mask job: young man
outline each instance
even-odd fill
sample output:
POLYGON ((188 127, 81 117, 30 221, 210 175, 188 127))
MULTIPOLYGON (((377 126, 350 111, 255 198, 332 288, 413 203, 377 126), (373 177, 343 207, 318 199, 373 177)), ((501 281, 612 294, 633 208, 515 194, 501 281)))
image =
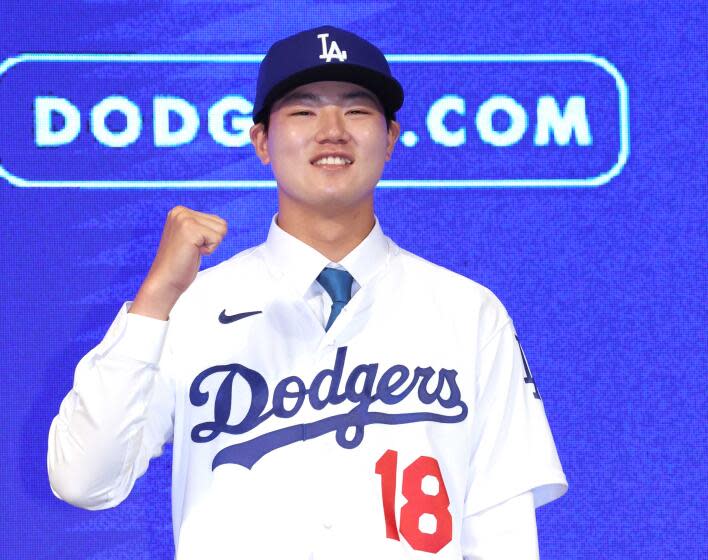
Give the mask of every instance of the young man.
POLYGON ((406 252, 384 235, 373 209, 373 192, 401 130, 395 118, 404 96, 381 51, 358 36, 332 27, 321 27, 275 42, 260 66, 251 138, 260 161, 271 165, 277 182, 279 207, 265 242, 198 274, 200 257, 213 252, 227 232, 222 218, 178 206, 169 213, 157 255, 134 301, 125 303, 102 342, 78 363, 73 389, 64 400, 49 433, 48 468, 54 494, 87 510, 119 505, 165 443, 173 440, 173 519, 177 559, 228 558, 367 558, 522 559, 538 557, 534 508, 562 495, 567 487, 540 399, 507 313, 495 297, 482 286, 406 252))

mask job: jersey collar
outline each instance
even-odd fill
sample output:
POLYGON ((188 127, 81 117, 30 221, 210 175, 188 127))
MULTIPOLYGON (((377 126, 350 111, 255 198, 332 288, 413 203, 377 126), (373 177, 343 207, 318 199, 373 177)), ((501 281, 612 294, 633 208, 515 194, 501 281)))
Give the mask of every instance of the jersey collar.
MULTIPOLYGON (((285 277, 299 295, 304 295, 310 287, 324 267, 334 264, 326 257, 313 248, 283 230, 276 222, 277 213, 272 218, 267 238, 263 246, 264 255, 269 269, 279 277, 285 277)), ((363 241, 341 260, 338 264, 350 272, 359 286, 364 287, 381 269, 388 259, 389 243, 381 228, 377 217, 375 215, 375 224, 371 231, 363 241)))

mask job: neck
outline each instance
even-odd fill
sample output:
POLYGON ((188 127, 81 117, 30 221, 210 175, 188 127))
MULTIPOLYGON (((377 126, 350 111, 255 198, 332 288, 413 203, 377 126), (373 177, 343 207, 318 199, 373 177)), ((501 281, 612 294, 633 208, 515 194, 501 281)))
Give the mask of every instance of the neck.
POLYGON ((277 219, 278 226, 291 235, 312 247, 333 262, 339 262, 365 239, 371 231, 375 223, 373 208, 373 200, 368 204, 356 209, 349 209, 340 212, 334 211, 325 215, 314 209, 305 207, 280 204, 277 219))

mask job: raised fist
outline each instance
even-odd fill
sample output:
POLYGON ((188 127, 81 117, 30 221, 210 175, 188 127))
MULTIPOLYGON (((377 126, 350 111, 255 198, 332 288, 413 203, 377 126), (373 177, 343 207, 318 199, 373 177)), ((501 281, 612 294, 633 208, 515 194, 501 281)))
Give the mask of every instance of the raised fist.
POLYGON ((178 298, 194 280, 199 270, 201 257, 213 253, 227 233, 227 222, 216 215, 203 213, 181 206, 176 206, 168 213, 157 253, 149 271, 131 307, 130 312, 165 320, 178 298))

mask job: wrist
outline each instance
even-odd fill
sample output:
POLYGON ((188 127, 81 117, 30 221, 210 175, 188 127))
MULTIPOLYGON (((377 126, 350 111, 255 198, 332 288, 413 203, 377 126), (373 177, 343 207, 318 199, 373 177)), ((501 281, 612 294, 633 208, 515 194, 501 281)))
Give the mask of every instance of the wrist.
POLYGON ((147 278, 141 286, 130 308, 129 313, 133 313, 167 321, 171 310, 181 294, 176 290, 164 286, 158 285, 147 278))

